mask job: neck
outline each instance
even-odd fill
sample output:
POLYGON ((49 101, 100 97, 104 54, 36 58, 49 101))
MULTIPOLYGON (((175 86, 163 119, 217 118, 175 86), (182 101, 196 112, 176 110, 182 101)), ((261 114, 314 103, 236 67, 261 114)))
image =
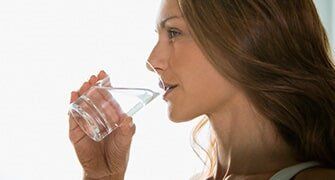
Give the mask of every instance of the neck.
POLYGON ((218 150, 218 165, 217 176, 220 176, 220 170, 224 171, 221 176, 227 177, 230 176, 239 176, 258 175, 265 174, 263 175, 273 174, 280 169, 296 163, 288 145, 284 142, 280 136, 275 133, 275 129, 269 120, 265 120, 262 116, 258 114, 247 100, 241 95, 235 95, 225 107, 219 107, 215 112, 207 114, 209 118, 217 140, 218 150))

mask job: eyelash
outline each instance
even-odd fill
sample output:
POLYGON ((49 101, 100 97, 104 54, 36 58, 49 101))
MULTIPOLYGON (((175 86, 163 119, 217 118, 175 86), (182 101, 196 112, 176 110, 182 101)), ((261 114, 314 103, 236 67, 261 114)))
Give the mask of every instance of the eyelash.
POLYGON ((173 28, 171 28, 167 30, 169 40, 170 39, 172 39, 181 34, 180 32, 173 28))

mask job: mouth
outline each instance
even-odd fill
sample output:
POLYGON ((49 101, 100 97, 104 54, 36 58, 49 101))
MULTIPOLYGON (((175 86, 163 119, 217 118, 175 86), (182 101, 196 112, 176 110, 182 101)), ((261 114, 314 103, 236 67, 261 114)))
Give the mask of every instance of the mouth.
POLYGON ((178 86, 178 84, 172 84, 160 81, 159 84, 160 88, 161 88, 166 91, 166 92, 171 90, 178 86))

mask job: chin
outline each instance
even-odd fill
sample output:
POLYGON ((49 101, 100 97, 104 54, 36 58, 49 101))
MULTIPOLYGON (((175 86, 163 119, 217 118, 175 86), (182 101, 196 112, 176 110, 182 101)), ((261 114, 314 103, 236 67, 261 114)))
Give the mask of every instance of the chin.
POLYGON ((180 123, 190 121, 190 119, 178 118, 177 118, 173 116, 169 116, 169 118, 172 122, 176 123, 180 123))
POLYGON ((180 111, 177 112, 170 109, 168 111, 168 117, 172 122, 177 123, 187 122, 192 120, 197 117, 196 115, 192 115, 192 113, 188 113, 180 111))

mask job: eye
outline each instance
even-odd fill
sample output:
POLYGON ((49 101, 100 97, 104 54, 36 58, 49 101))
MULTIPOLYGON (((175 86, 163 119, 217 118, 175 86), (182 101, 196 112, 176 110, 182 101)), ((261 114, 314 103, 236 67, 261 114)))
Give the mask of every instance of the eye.
POLYGON ((173 28, 167 30, 169 40, 170 39, 172 39, 181 34, 179 31, 173 28))

